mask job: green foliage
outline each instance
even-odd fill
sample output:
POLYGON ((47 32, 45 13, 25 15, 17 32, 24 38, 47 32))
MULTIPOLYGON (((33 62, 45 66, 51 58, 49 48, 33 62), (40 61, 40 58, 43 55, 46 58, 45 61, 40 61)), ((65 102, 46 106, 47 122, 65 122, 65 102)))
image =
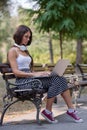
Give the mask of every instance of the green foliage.
POLYGON ((9 10, 10 0, 0 0, 0 19, 2 15, 7 16, 11 15, 10 14, 9 10))
MULTIPOLYGON (((86 18, 87 14, 87 1, 85 0, 75 0, 71 1, 67 0, 32 0, 35 1, 39 4, 39 6, 38 10, 33 11, 31 12, 38 15, 35 16, 37 16, 35 20, 34 18, 35 22, 39 23, 38 24, 38 26, 42 32, 42 30, 44 31, 48 31, 50 30, 58 32, 61 31, 63 32, 63 35, 67 33, 68 33, 68 36, 66 35, 68 37, 69 36, 73 37, 69 34, 72 34, 74 37, 77 36, 75 37, 79 36, 78 37, 82 35, 83 37, 83 33, 85 29, 85 31, 86 33, 87 32, 87 17, 86 18), (79 34, 80 31, 80 35, 77 34, 79 34), (85 18, 85 23, 84 21, 85 18)), ((87 34, 87 33, 86 34, 85 32, 84 35, 85 36, 87 34)))
MULTIPOLYGON (((24 24, 28 26, 32 29, 33 35, 33 42, 31 47, 29 47, 29 50, 33 57, 35 62, 40 62, 44 63, 50 62, 49 50, 48 41, 48 35, 46 34, 39 33, 37 29, 40 31, 47 32, 51 31, 51 32, 54 36, 54 38, 52 35, 53 42, 54 58, 54 62, 56 62, 60 57, 59 35, 59 32, 62 32, 63 48, 64 58, 68 58, 67 57, 73 62, 75 62, 76 53, 75 48, 76 50, 76 44, 74 43, 72 44, 71 42, 74 38, 75 39, 82 37, 83 38, 87 38, 87 0, 63 0, 33 0, 31 1, 36 1, 38 4, 39 5, 37 10, 35 10, 19 9, 19 12, 22 12, 22 15, 19 15, 20 22, 16 23, 19 24, 24 24), (68 41, 67 40, 67 39, 71 39, 71 41, 68 41), (68 42, 63 41, 65 40, 68 42)), ((4 18, 2 21, 0 18, 0 26, 1 24, 0 33, 0 44, 6 43, 5 44, 7 50, 12 43, 12 33, 16 26, 15 20, 16 18, 10 22, 10 19, 8 19, 4 17, 4 18), (11 26, 15 25, 14 26, 14 27, 11 26)), ((85 49, 83 54, 83 58, 86 53, 86 49, 85 49)), ((86 58, 85 56, 85 60, 86 62, 86 58)))
POLYGON ((64 41, 63 46, 64 54, 64 58, 66 58, 70 59, 70 62, 74 64, 76 59, 76 45, 75 41, 67 40, 68 41, 64 41))
POLYGON ((0 26, 1 24, 0 29, 0 51, 1 55, 0 56, 0 61, 1 61, 5 62, 7 57, 7 52, 10 46, 11 47, 13 44, 13 33, 16 27, 16 25, 15 18, 7 17, 3 16, 3 17, 0 22, 0 26))
MULTIPOLYGON (((37 24, 40 31, 48 32, 51 31, 51 32, 53 31, 59 33, 60 40, 61 58, 63 58, 63 50, 62 46, 63 40, 71 39, 82 39, 87 38, 87 0, 71 0, 73 1, 65 0, 34 0, 35 1, 38 3, 39 7, 37 11, 35 9, 35 13, 33 10, 32 13, 33 15, 37 14, 36 15, 35 19, 34 19, 37 24)), ((77 54, 79 53, 77 50, 77 54)), ((76 58, 77 60, 77 57, 76 58)), ((80 62, 80 59, 79 60, 80 62)))
MULTIPOLYGON (((33 56, 34 62, 38 63, 39 62, 44 64, 45 63, 50 63, 50 58, 48 44, 47 39, 48 38, 44 37, 44 33, 43 35, 44 39, 42 41, 41 38, 38 40, 38 44, 33 38, 33 41, 30 47, 28 48, 31 55, 33 56)), ((73 41, 64 41, 63 46, 64 54, 64 58, 66 58, 70 59, 71 63, 75 63, 76 53, 76 46, 75 41, 71 42, 73 41)), ((59 58, 60 60, 60 53, 59 40, 53 40, 53 44, 54 56, 54 63, 56 63, 59 58)))

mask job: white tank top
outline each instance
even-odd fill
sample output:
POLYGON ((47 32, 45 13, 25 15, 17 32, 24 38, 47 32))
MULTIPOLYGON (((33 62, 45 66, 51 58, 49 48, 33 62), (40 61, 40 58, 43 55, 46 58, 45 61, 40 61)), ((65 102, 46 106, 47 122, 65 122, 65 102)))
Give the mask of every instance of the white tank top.
POLYGON ((31 58, 30 56, 24 56, 20 54, 18 54, 18 56, 16 60, 18 65, 18 68, 19 70, 24 69, 29 69, 30 71, 31 58))

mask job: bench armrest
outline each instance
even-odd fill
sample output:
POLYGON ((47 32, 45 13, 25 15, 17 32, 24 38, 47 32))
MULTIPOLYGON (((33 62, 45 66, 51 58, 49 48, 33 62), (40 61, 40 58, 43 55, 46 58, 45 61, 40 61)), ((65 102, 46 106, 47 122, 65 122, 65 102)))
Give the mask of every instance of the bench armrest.
POLYGON ((14 90, 14 92, 21 92, 32 91, 32 89, 18 89, 14 90))
MULTIPOLYGON (((11 85, 16 86, 16 87, 28 84, 32 85, 31 86, 32 91, 34 89, 38 89, 36 88, 41 89, 43 88, 42 83, 39 79, 33 79, 24 83, 12 83, 8 81, 8 84, 11 85)), ((27 89, 27 90, 31 90, 29 89, 27 89)), ((17 89, 17 91, 18 91, 18 90, 17 89)), ((25 89, 25 90, 26 90, 26 89, 25 89)))

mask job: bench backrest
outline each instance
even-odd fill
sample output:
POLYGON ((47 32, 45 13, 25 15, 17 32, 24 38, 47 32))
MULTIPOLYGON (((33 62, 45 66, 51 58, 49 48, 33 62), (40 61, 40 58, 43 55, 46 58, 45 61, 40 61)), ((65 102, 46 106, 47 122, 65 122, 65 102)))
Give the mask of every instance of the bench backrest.
POLYGON ((75 69, 73 65, 71 64, 69 65, 68 65, 64 73, 65 74, 75 74, 75 69))
MULTIPOLYGON (((15 75, 14 75, 10 66, 8 63, 0 63, 0 71, 2 75, 4 80, 12 79, 15 78, 15 75)), ((36 71, 45 71, 45 69, 42 64, 38 63, 35 63, 33 67, 33 70, 36 71)))
MULTIPOLYGON (((15 78, 15 75, 14 75, 10 66, 8 63, 1 63, 0 66, 0 71, 2 74, 4 80, 12 79, 15 78)), ((33 70, 36 71, 43 71, 47 70, 52 71, 52 70, 55 65, 56 64, 47 64, 44 66, 41 64, 34 64, 33 70)), ((65 71, 64 75, 71 75, 75 73, 75 71, 74 66, 70 64, 70 66, 69 64, 65 71)))
POLYGON ((33 69, 35 72, 40 71, 45 71, 45 66, 44 68, 43 64, 39 63, 34 63, 33 68, 33 69))
POLYGON ((87 64, 76 64, 77 72, 77 73, 81 74, 83 80, 87 79, 87 64))
POLYGON ((8 63, 0 63, 0 71, 4 80, 6 80, 15 78, 15 75, 14 75, 10 66, 8 63))
MULTIPOLYGON (((64 73, 64 75, 69 74, 75 74, 75 69, 73 65, 71 64, 69 65, 68 65, 64 73)), ((55 65, 56 64, 46 64, 45 66, 46 70, 52 71, 55 65)))

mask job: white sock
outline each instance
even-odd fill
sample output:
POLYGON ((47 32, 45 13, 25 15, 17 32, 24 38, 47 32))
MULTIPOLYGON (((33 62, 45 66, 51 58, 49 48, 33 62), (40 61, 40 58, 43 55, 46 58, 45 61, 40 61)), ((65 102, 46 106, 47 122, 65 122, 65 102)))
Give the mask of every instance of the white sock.
POLYGON ((47 109, 45 109, 46 113, 49 114, 52 112, 47 109))
POLYGON ((68 111, 70 113, 74 112, 76 110, 73 108, 69 108, 68 111))

